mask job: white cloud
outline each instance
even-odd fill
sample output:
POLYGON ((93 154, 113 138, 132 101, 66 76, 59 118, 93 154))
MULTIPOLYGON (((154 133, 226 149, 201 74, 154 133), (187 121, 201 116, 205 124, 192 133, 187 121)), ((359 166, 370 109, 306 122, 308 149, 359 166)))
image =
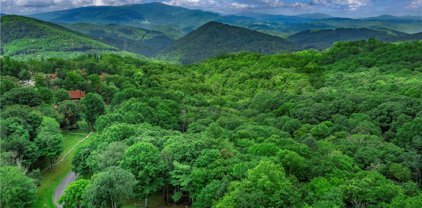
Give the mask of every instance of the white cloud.
POLYGON ((281 0, 262 0, 260 1, 266 5, 266 6, 273 7, 281 7, 285 5, 285 3, 281 0))
POLYGON ((299 2, 294 2, 288 5, 290 6, 290 7, 303 9, 312 7, 308 4, 299 2))
POLYGON ((408 6, 408 8, 415 9, 417 9, 422 8, 422 0, 413 0, 413 2, 412 0, 408 6))
POLYGON ((247 4, 237 3, 238 2, 234 2, 230 4, 233 8, 239 9, 241 10, 250 8, 251 6, 247 4))
POLYGON ((337 9, 341 9, 356 10, 362 7, 363 7, 367 6, 370 2, 370 0, 312 0, 310 3, 310 5, 317 6, 324 6, 337 9))

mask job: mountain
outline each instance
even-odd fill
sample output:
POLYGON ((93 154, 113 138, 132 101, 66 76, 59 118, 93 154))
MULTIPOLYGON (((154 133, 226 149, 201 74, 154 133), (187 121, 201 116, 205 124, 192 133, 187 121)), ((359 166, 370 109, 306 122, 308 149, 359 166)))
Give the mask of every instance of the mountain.
POLYGON ((385 15, 380 15, 380 16, 364 18, 364 20, 422 20, 422 16, 401 16, 385 15))
POLYGON ((334 17, 326 14, 320 13, 304 13, 306 14, 302 14, 296 15, 299 17, 313 19, 323 19, 332 18, 334 17))
POLYGON ((395 19, 388 18, 384 18, 378 19, 368 18, 370 19, 362 19, 340 18, 332 18, 313 21, 311 25, 320 24, 329 25, 332 29, 337 28, 361 28, 363 27, 371 29, 376 29, 383 28, 402 32, 407 33, 415 33, 422 32, 422 20, 395 19))
POLYGON ((99 41, 106 43, 122 50, 130 51, 132 52, 141 54, 149 57, 157 55, 159 51, 171 45, 174 40, 162 33, 157 31, 148 30, 136 27, 113 24, 106 25, 102 25, 86 23, 76 23, 74 24, 64 24, 63 26, 91 37, 99 41))
POLYGON ((422 32, 419 33, 409 34, 402 36, 397 37, 392 40, 394 41, 407 41, 422 40, 422 32))
POLYGON ((386 41, 391 40, 395 38, 407 35, 407 34, 395 31, 381 31, 373 30, 365 28, 337 28, 339 29, 319 30, 309 30, 300 32, 293 35, 288 38, 288 40, 296 44, 301 46, 301 48, 305 48, 324 49, 332 46, 333 43, 341 41, 348 41, 365 40, 371 38, 375 38, 379 40, 386 41))
POLYGON ((149 30, 159 31, 173 39, 178 39, 204 24, 211 21, 215 21, 247 28, 279 36, 283 36, 307 30, 318 30, 342 28, 358 28, 363 27, 376 29, 383 28, 409 33, 413 33, 422 32, 422 20, 417 17, 403 16, 405 17, 397 17, 385 15, 379 17, 359 19, 345 18, 337 18, 324 14, 317 13, 303 14, 294 16, 282 15, 272 15, 257 13, 239 13, 235 15, 229 15, 225 16, 210 12, 198 10, 194 10, 160 3, 147 3, 118 6, 93 6, 29 15, 35 18, 56 23, 80 23, 105 24, 115 24, 139 27, 149 30))
POLYGON ((113 47, 80 34, 72 31, 64 27, 54 24, 26 17, 13 15, 9 15, 1 17, 1 42, 3 55, 12 56, 35 56, 52 57, 66 55, 75 55, 83 53, 112 52, 118 51, 113 47))
POLYGON ((159 55, 159 58, 184 63, 194 63, 204 59, 221 55, 227 53, 231 53, 243 51, 247 51, 263 53, 267 54, 290 50, 293 46, 287 41, 281 38, 243 28, 215 22, 209 22, 180 39, 176 41, 168 48, 164 52, 159 55))
POLYGON ((155 2, 156 3, 137 4, 118 6, 95 6, 78 8, 66 10, 35 14, 31 15, 31 17, 47 21, 58 23, 79 23, 81 22, 99 24, 116 24, 134 26, 140 27, 151 30, 158 30, 173 38, 178 38, 207 22, 220 18, 221 16, 214 13, 198 10, 193 10, 164 4, 155 2))

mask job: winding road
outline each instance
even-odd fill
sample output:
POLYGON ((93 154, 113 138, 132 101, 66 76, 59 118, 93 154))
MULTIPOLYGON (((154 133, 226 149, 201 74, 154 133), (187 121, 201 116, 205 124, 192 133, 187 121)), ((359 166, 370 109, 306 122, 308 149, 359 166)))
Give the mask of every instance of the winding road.
POLYGON ((58 203, 59 198, 64 194, 64 191, 69 184, 77 179, 77 175, 76 173, 72 171, 64 178, 56 188, 54 192, 53 197, 54 204, 56 208, 62 208, 63 206, 63 205, 58 203))
MULTIPOLYGON (((53 201, 56 208, 60 208, 64 207, 62 205, 58 203, 59 198, 64 194, 64 191, 69 184, 77 179, 77 175, 75 172, 71 171, 66 176, 60 183, 56 188, 53 194, 53 201)), ((91 132, 87 135, 70 149, 57 163, 53 164, 53 166, 57 166, 58 165, 66 159, 66 158, 79 144, 83 142, 90 137, 93 133, 94 132, 91 132)))

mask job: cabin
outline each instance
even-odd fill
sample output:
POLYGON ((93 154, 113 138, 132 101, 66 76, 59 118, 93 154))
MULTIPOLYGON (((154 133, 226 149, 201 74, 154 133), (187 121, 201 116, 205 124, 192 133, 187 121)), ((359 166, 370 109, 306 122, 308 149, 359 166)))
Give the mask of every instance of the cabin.
POLYGON ((69 96, 71 100, 78 100, 82 99, 85 95, 85 92, 78 90, 74 90, 72 91, 68 91, 69 96))

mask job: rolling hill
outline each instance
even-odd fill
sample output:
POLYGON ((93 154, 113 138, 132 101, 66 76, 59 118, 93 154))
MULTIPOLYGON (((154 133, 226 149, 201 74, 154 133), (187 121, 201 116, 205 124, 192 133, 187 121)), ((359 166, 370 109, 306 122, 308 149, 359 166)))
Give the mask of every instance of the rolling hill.
POLYGON ((147 29, 160 31, 173 38, 178 38, 207 22, 220 18, 220 15, 213 13, 204 11, 187 9, 182 7, 171 6, 161 3, 154 2, 156 3, 137 4, 118 6, 107 6, 85 7, 67 10, 42 13, 31 15, 31 17, 47 21, 58 23, 79 23, 81 22, 99 24, 116 24, 141 27, 147 29))
POLYGON ((395 31, 381 31, 373 30, 365 28, 337 28, 339 29, 319 30, 309 30, 300 32, 293 35, 287 39, 299 46, 303 49, 311 48, 318 49, 324 49, 332 46, 333 43, 341 41, 348 41, 365 40, 371 38, 375 38, 382 41, 389 41, 401 37, 406 36, 407 34, 395 31))
POLYGON ((84 53, 111 52, 117 52, 117 49, 113 47, 80 34, 72 31, 64 27, 50 23, 22 16, 9 15, 1 17, 1 37, 2 55, 21 57, 25 56, 56 57, 69 55, 74 56, 84 53))
POLYGON ((95 39, 113 46, 120 49, 144 55, 149 57, 157 55, 159 51, 169 46, 174 40, 170 38, 161 32, 148 30, 136 27, 119 25, 115 24, 104 25, 100 25, 87 23, 77 23, 73 24, 65 24, 64 26, 70 29, 81 33, 91 37, 95 39))
POLYGON ((310 25, 314 25, 321 24, 328 25, 333 28, 361 28, 363 27, 371 29, 376 29, 376 30, 381 28, 398 31, 406 33, 415 33, 422 32, 422 20, 417 20, 416 18, 410 19, 405 17, 385 16, 380 16, 378 17, 369 18, 363 19, 341 18, 332 18, 313 21, 310 25))
POLYGON ((396 37, 392 40, 395 41, 409 41, 422 40, 422 32, 419 33, 409 34, 402 36, 396 37))
POLYGON ((246 51, 256 52, 268 54, 290 50, 293 46, 287 41, 281 38, 269 35, 255 31, 243 28, 215 22, 209 22, 180 39, 176 41, 168 48, 164 52, 159 55, 159 58, 184 63, 194 63, 204 59, 221 55, 227 53, 246 51))
POLYGON ((174 39, 180 38, 204 24, 211 21, 215 21, 228 24, 260 31, 270 34, 283 36, 286 34, 292 34, 306 30, 346 28, 359 28, 364 27, 372 29, 386 28, 407 33, 413 33, 422 32, 422 18, 409 16, 399 17, 385 15, 377 17, 357 19, 347 18, 338 18, 323 14, 316 13, 302 14, 294 16, 280 15, 272 15, 256 13, 241 13, 234 15, 221 15, 216 13, 198 10, 194 10, 155 2, 155 3, 136 4, 119 6, 97 6, 85 7, 53 12, 34 14, 29 16, 39 19, 56 23, 78 23, 109 24, 115 24, 140 27, 149 30, 159 31, 174 39))

